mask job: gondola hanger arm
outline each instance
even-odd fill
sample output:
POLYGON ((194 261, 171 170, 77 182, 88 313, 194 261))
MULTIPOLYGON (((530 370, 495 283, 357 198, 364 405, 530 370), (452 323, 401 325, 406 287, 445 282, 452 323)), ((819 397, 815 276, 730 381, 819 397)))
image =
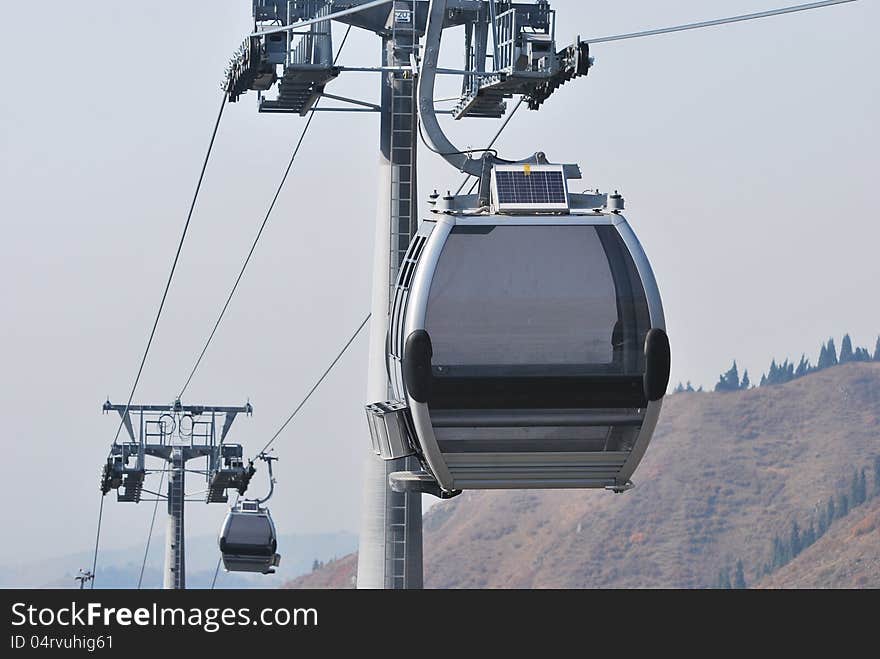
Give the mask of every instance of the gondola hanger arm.
MULTIPOLYGON (((471 158, 469 154, 456 148, 446 136, 439 124, 434 104, 434 93, 438 61, 447 4, 446 0, 431 0, 429 7, 422 60, 418 70, 418 111, 420 124, 424 131, 424 135, 429 147, 444 158, 454 167, 473 176, 480 177, 483 171, 482 161, 471 158)), ((413 58, 414 70, 417 65, 413 58)))
MULTIPOLYGON (((496 163, 515 164, 547 164, 544 153, 539 152, 520 160, 506 160, 498 157, 494 151, 485 149, 467 150, 460 150, 451 142, 442 129, 438 121, 434 98, 436 75, 443 70, 437 67, 448 3, 447 0, 431 0, 429 6, 422 59, 419 63, 415 57, 411 58, 411 67, 418 74, 417 103, 420 135, 428 148, 444 158, 447 162, 458 170, 482 180, 496 163), (483 154, 478 158, 471 157, 477 153, 483 154)), ((580 178, 580 169, 575 165, 565 165, 566 178, 580 178)))
POLYGON ((263 505, 273 496, 275 487, 276 480, 273 473, 273 462, 279 459, 275 456, 270 455, 265 452, 260 454, 257 458, 267 463, 270 487, 267 495, 263 498, 257 499, 256 501, 259 505, 263 505))

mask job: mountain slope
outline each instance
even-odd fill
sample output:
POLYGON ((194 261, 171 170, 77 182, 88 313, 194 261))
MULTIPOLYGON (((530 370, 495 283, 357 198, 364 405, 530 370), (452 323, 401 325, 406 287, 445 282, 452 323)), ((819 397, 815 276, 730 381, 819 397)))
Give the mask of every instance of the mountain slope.
POLYGON ((303 575, 284 585, 283 587, 301 589, 350 589, 356 586, 357 560, 357 554, 353 553, 344 557, 329 562, 319 569, 303 575))
POLYGON ((836 522, 827 534, 785 566, 758 582, 757 587, 768 588, 880 588, 880 496, 855 509, 845 518, 836 522))
MULTIPOLYGON (((880 451, 880 363, 856 363, 830 368, 782 385, 729 393, 683 393, 667 397, 653 443, 634 477, 636 489, 618 496, 601 491, 470 491, 451 501, 436 504, 425 517, 425 579, 427 587, 522 588, 663 587, 707 587, 716 584, 719 571, 742 559, 748 584, 759 581, 758 568, 768 561, 774 536, 786 537, 794 521, 804 528, 819 505, 846 488, 854 468, 869 468, 880 451)), ((321 574, 313 574, 291 585, 320 584, 321 574)), ((823 550, 818 543, 798 559, 823 550)), ((829 538, 824 552, 834 551, 829 538)))

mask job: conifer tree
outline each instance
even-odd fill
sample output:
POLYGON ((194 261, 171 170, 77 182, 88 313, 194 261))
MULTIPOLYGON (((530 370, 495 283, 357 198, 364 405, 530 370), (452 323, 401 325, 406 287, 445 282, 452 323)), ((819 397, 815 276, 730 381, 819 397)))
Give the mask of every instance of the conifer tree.
POLYGON ((838 518, 843 518, 848 514, 850 507, 850 502, 848 496, 845 494, 841 494, 839 503, 838 508, 838 518))
POLYGON ((771 362, 768 372, 767 377, 767 384, 779 384, 779 369, 774 358, 771 362))
POLYGON ((831 365, 826 344, 823 343, 820 351, 820 355, 818 360, 817 367, 819 369, 823 369, 827 368, 831 365))
POLYGON ((729 570, 726 568, 722 568, 719 573, 718 584, 718 588, 723 589, 731 589, 732 586, 729 575, 729 570))
POLYGON ((878 336, 877 341, 875 345, 875 350, 873 356, 873 360, 876 361, 880 361, 880 336, 878 336))
POLYGON ((794 376, 798 378, 806 375, 809 371, 810 367, 809 362, 802 353, 802 356, 795 371, 794 376))
POLYGON ((736 361, 734 361, 732 367, 725 373, 721 375, 718 382, 715 387, 715 392, 737 391, 740 387, 740 380, 736 361))
POLYGON ((880 496, 880 455, 875 456, 874 463, 874 496, 880 496))
POLYGON ((853 474, 850 486, 850 499, 852 507, 858 506, 860 502, 859 499, 859 475, 857 469, 853 474))
POLYGON ((751 384, 747 368, 744 372, 741 382, 740 388, 744 390, 748 390, 750 388, 751 384))
POLYGON ((778 536, 775 536, 773 542, 774 546, 772 564, 773 570, 783 566, 787 561, 785 546, 778 536))
POLYGON ((802 540, 799 527, 796 521, 793 521, 790 537, 790 541, 791 557, 794 558, 802 551, 802 540))
POLYGON ((817 538, 815 528, 813 523, 811 519, 810 525, 804 533, 802 545, 804 549, 814 544, 817 538))
POLYGON ((818 512, 817 534, 816 537, 818 538, 824 535, 827 530, 829 524, 827 516, 827 509, 820 509, 818 512))
POLYGON ((854 361, 854 353, 851 338, 849 334, 845 334, 843 338, 839 358, 839 363, 843 364, 849 362, 854 361))
POLYGON ((828 351, 829 366, 834 366, 838 364, 838 360, 836 347, 833 338, 829 338, 827 351, 828 351))
POLYGON ((773 358, 770 365, 769 371, 766 378, 766 384, 772 385, 779 384, 783 384, 794 379, 795 375, 795 366, 787 359, 779 365, 773 358))

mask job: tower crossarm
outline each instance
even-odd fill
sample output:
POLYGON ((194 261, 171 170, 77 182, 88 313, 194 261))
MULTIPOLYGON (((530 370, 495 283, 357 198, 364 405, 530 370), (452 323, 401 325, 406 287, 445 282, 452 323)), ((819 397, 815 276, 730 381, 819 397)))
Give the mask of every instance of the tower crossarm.
POLYGON ((182 412, 197 415, 208 413, 220 413, 224 414, 231 413, 243 413, 250 414, 254 411, 250 403, 243 406, 216 406, 194 405, 179 405, 174 403, 166 405, 137 405, 133 404, 128 406, 124 405, 112 404, 108 402, 103 405, 104 411, 125 411, 127 407, 129 412, 182 412))

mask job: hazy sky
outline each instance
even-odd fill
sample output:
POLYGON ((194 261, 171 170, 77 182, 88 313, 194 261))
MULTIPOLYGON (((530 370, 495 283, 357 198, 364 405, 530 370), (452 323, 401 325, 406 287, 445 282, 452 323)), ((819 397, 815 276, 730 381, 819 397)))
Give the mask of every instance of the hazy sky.
MULTIPOLYGON (((502 155, 517 158, 543 149, 553 161, 581 162, 584 188, 620 189, 627 199, 627 214, 652 261, 663 296, 673 353, 673 379, 711 385, 734 357, 758 379, 772 357, 816 356, 821 340, 848 330, 858 344, 873 344, 880 329, 877 195, 880 101, 879 3, 862 2, 734 26, 594 46, 596 65, 589 76, 564 86, 537 114, 521 110, 499 143, 502 155)), ((86 548, 94 539, 100 469, 118 421, 99 410, 104 398, 125 402, 166 277, 221 96, 219 87, 225 63, 250 27, 249 0, 118 2, 44 0, 38 3, 2 3, 0 31, 5 48, 0 109, 2 322, 0 326, 6 503, 0 513, 0 561, 86 548)), ((254 404, 254 418, 238 420, 230 438, 254 451, 270 437, 369 310, 378 131, 375 114, 318 114, 245 279, 189 393, 188 403, 254 404)), ((259 115, 251 95, 227 108, 179 270, 135 401, 169 402, 182 385, 246 253, 304 121, 299 117, 259 115)), ((358 529, 362 462, 369 445, 363 414, 366 362, 366 333, 279 441, 278 489, 272 510, 283 533, 358 529)), ((779 7, 784 0, 554 1, 560 42, 779 7)), ((112 496, 106 500, 103 541, 108 548, 144 542, 152 505, 117 504, 112 496)), ((421 193, 458 186, 459 176, 424 149, 420 166, 421 193)), ((353 65, 378 65, 379 40, 354 30, 340 62, 353 65)), ((481 146, 496 131, 497 121, 447 122, 455 144, 481 146)), ((376 99, 376 74, 350 73, 333 83, 331 92, 376 99)), ((215 533, 225 508, 189 506, 189 533, 215 533)), ((451 67, 460 65, 460 33, 446 35, 444 58, 451 67)), ((189 491, 204 487, 191 475, 189 491)))

